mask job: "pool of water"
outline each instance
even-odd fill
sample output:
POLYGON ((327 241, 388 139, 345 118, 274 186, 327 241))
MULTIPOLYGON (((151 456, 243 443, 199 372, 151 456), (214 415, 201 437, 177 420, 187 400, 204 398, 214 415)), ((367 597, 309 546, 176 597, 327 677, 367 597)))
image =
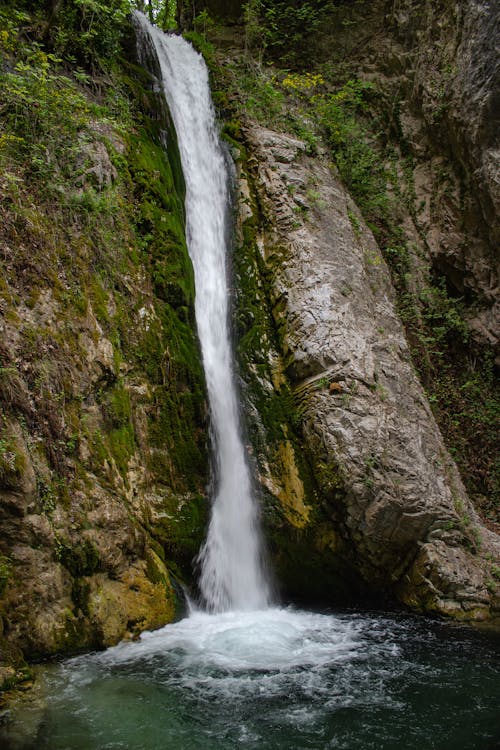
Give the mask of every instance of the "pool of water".
POLYGON ((500 641, 464 629, 405 615, 323 614, 276 608, 255 612, 235 612, 216 615, 196 613, 186 619, 106 651, 69 659, 41 670, 35 689, 10 712, 10 721, 0 729, 0 747, 9 750, 95 750, 100 749, 151 750, 301 749, 382 750, 498 750, 500 746, 500 641))

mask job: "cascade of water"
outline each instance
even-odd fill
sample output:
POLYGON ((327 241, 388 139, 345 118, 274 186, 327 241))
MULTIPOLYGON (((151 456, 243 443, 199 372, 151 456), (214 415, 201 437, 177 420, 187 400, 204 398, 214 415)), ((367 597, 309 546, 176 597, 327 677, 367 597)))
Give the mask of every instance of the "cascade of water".
POLYGON ((268 605, 269 591, 261 563, 261 548, 257 511, 240 431, 228 321, 228 296, 226 267, 228 216, 230 204, 228 170, 220 142, 210 95, 207 69, 202 57, 182 37, 165 34, 151 25, 141 13, 135 16, 142 30, 153 43, 161 70, 162 86, 176 130, 186 187, 186 226, 188 249, 194 267, 196 294, 195 311, 209 398, 216 463, 216 489, 207 537, 200 554, 201 568, 200 588, 209 611, 219 612, 231 609, 258 609, 268 605))

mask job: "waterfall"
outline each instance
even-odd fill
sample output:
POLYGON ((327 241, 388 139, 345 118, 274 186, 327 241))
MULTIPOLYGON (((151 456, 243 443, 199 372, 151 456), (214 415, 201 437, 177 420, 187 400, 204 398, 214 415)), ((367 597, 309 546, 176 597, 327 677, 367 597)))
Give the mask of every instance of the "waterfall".
POLYGON ((161 73, 161 84, 176 130, 186 188, 186 229, 188 249, 194 268, 196 294, 195 311, 209 398, 216 476, 211 518, 206 539, 199 556, 201 564, 200 590, 207 608, 214 613, 232 609, 259 609, 268 605, 269 592, 262 566, 258 514, 240 429, 228 316, 227 262, 230 206, 228 166, 220 142, 210 92, 207 69, 202 57, 182 37, 165 34, 151 25, 141 13, 134 16, 143 33, 153 43, 161 73))

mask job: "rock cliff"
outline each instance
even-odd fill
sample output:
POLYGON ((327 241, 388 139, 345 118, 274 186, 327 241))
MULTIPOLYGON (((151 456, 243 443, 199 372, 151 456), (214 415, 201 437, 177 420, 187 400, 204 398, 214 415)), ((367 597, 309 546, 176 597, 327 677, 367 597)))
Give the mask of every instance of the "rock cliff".
POLYGON ((0 316, 0 664, 0 682, 8 683, 23 673, 23 660, 109 645, 172 620, 180 603, 174 576, 189 581, 194 557, 204 536, 208 474, 205 387, 194 323, 194 281, 184 237, 183 182, 174 134, 152 78, 134 62, 135 39, 131 28, 127 67, 115 84, 113 106, 99 108, 91 92, 54 72, 39 93, 36 72, 21 66, 3 84, 7 108, 17 106, 17 119, 3 116, 10 139, 2 153, 0 255, 1 259, 0 316), (43 106, 47 122, 29 144, 26 123, 35 129, 37 113, 43 106), (10 101, 16 86, 24 87, 33 99, 10 101), (14 147, 22 140, 27 149, 21 153, 14 147))
MULTIPOLYGON (((483 527, 469 502, 455 466, 447 452, 412 364, 402 326, 394 309, 394 295, 388 270, 370 231, 324 157, 308 157, 302 141, 250 124, 244 131, 250 157, 241 192, 242 235, 258 254, 261 277, 278 337, 278 352, 261 333, 259 357, 267 351, 267 362, 244 357, 250 383, 258 367, 263 392, 284 391, 288 379, 294 406, 300 413, 302 435, 297 439, 307 454, 314 490, 300 479, 300 465, 284 424, 275 455, 269 456, 273 440, 264 439, 257 457, 269 505, 264 516, 271 533, 279 536, 276 552, 279 567, 282 548, 293 547, 293 537, 308 536, 312 554, 300 558, 310 580, 322 582, 332 600, 345 593, 346 582, 362 591, 359 578, 373 591, 392 592, 401 601, 418 609, 452 615, 458 619, 479 620, 497 616, 499 603, 491 583, 490 561, 499 557, 498 537, 483 527)), ((284 579, 290 590, 296 590, 295 571, 284 568, 284 579)))
MULTIPOLYGON (((172 620, 177 605, 176 578, 189 582, 206 525, 208 469, 205 389, 193 317, 193 275, 184 240, 183 183, 174 134, 153 78, 136 63, 133 39, 128 40, 119 78, 70 78, 40 49, 28 52, 11 23, 0 35, 4 134, 0 138, 2 221, 0 232, 0 679, 8 683, 24 675, 24 660, 104 646, 172 620)), ((416 372, 419 363, 395 309, 402 309, 378 244, 323 146, 263 125, 245 114, 231 127, 236 134, 238 222, 234 259, 236 339, 248 425, 248 443, 258 480, 270 559, 284 596, 331 604, 389 598, 419 610, 475 622, 498 621, 499 538, 481 523, 445 445, 416 372)), ((477 346, 497 344, 498 145, 496 138, 498 62, 493 51, 499 17, 493 2, 400 1, 346 4, 331 47, 331 33, 318 33, 318 48, 379 87, 378 115, 384 122, 382 141, 394 143, 393 169, 405 185, 396 221, 404 230, 415 310, 433 272, 440 271, 454 295, 462 295, 477 346)), ((226 80, 215 96, 222 110, 236 94, 226 80)))
MULTIPOLYGON (((498 223, 497 58, 492 51, 498 35, 498 11, 492 2, 345 4, 331 27, 320 32, 312 55, 320 72, 333 65, 339 78, 354 73, 378 91, 372 103, 372 141, 395 192, 384 197, 391 216, 370 216, 386 258, 391 262, 390 275, 373 236, 331 166, 332 154, 319 148, 310 134, 304 142, 285 133, 287 118, 280 115, 279 71, 274 70, 246 96, 253 116, 242 113, 241 94, 236 94, 236 108, 242 124, 241 238, 235 261, 239 294, 237 332, 252 426, 250 430, 261 477, 265 523, 275 564, 286 589, 304 597, 308 584, 315 597, 345 597, 350 592, 389 592, 411 606, 468 620, 498 617, 498 537, 483 525, 466 493, 456 467, 446 449, 418 376, 424 381, 448 445, 458 457, 473 499, 493 529, 498 518, 492 436, 486 427, 497 412, 493 374, 480 381, 476 356, 491 363, 498 343, 498 223), (425 306, 428 298, 441 295, 451 314, 446 318, 425 306), (460 344, 444 341, 454 315, 460 344), (478 388, 468 406, 462 397, 473 385, 478 388), (267 304, 272 325, 267 327, 260 308, 267 304), (253 105, 259 94, 264 106, 253 105)), ((299 121, 287 120, 297 131, 308 127, 303 108, 315 77, 288 77, 288 87, 303 85, 299 121)), ((229 68, 239 54, 229 45, 229 68)))
POLYGON ((432 2, 371 4, 352 16, 352 28, 343 31, 345 53, 362 79, 373 82, 380 94, 378 127, 382 127, 396 157, 388 162, 397 173, 398 208, 392 211, 405 239, 404 259, 395 259, 389 242, 384 248, 399 295, 398 302, 419 374, 431 398, 441 430, 460 467, 467 488, 482 516, 498 524, 498 470, 495 466, 495 433, 486 426, 498 411, 498 348, 500 335, 498 237, 499 108, 498 99, 499 61, 494 49, 500 34, 500 15, 496 3, 467 0, 458 3, 432 2), (450 327, 451 319, 438 318, 436 302, 440 295, 462 330, 454 344, 439 337, 439 326, 450 327), (421 326, 426 317, 432 324, 421 326))
POLYGON ((498 260, 500 188, 498 176, 500 166, 499 121, 500 113, 499 98, 500 65, 496 48, 500 32, 500 16, 497 4, 488 0, 463 0, 457 3, 425 1, 413 3, 403 1, 386 4, 384 21, 392 33, 370 42, 359 60, 367 75, 377 70, 389 96, 398 101, 398 118, 402 136, 419 162, 415 177, 417 202, 422 201, 425 207, 416 223, 434 265, 442 270, 458 293, 467 293, 476 299, 476 311, 471 310, 471 321, 478 335, 498 346, 500 325, 498 260))

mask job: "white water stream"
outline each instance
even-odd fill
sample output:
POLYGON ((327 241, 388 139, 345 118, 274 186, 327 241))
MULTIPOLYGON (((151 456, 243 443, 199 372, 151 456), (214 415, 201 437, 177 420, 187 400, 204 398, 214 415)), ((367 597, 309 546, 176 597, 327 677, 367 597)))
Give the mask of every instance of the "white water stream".
POLYGON ((239 425, 239 413, 232 366, 232 350, 229 331, 227 265, 230 202, 228 168, 219 138, 210 92, 207 69, 202 57, 182 37, 165 34, 149 24, 144 16, 136 14, 144 33, 153 42, 161 69, 163 90, 175 125, 186 187, 186 227, 188 248, 194 269, 196 294, 195 311, 208 391, 216 466, 216 488, 208 534, 200 555, 202 570, 199 587, 209 611, 253 610, 265 607, 269 601, 269 589, 263 572, 257 510, 239 425))

